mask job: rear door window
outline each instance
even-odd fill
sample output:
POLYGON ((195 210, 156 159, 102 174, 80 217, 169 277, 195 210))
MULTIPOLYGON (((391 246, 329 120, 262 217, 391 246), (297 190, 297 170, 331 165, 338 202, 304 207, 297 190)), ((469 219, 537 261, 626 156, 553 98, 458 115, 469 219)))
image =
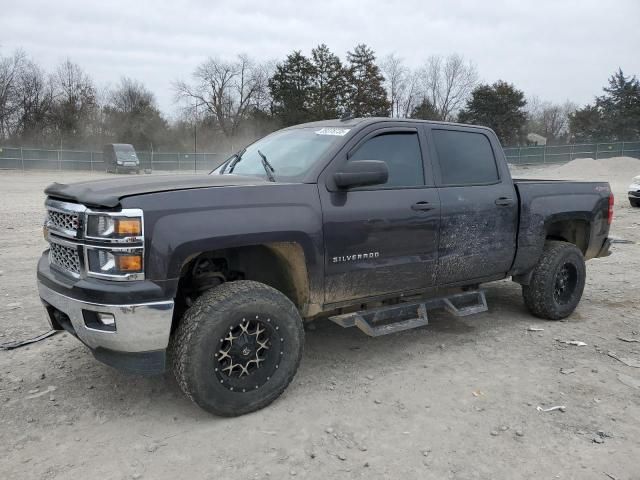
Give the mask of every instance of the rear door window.
POLYGON ((499 178, 495 157, 489 140, 485 134, 458 130, 451 130, 433 129, 432 133, 440 168, 442 185, 479 185, 497 183, 499 178))

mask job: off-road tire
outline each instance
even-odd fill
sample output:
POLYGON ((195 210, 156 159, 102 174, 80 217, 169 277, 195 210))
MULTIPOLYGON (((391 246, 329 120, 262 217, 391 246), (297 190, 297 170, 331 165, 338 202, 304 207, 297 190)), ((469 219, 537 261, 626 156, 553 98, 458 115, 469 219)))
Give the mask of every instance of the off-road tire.
POLYGON ((631 207, 636 208, 640 208, 640 200, 632 199, 630 198, 629 200, 631 207))
POLYGON ((171 352, 174 374, 181 389, 191 400, 206 411, 221 416, 238 416, 264 408, 280 396, 292 380, 298 368, 302 355, 304 340, 303 322, 294 304, 280 292, 264 284, 253 281, 238 281, 225 283, 202 294, 185 313, 172 338, 171 352), (237 323, 249 318, 263 323, 277 338, 270 339, 272 348, 278 347, 274 354, 276 363, 266 364, 255 368, 270 368, 273 373, 266 377, 265 383, 247 390, 230 387, 234 381, 248 382, 248 375, 243 379, 226 378, 220 371, 220 360, 215 357, 220 355, 220 346, 223 339, 237 323))
POLYGON ((567 317, 575 310, 581 298, 584 288, 586 276, 586 271, 584 257, 581 251, 573 244, 561 241, 547 241, 538 263, 534 269, 529 285, 523 285, 522 290, 525 305, 532 314, 538 317, 551 320, 559 320, 567 317), (558 299, 557 282, 564 268, 570 272, 571 278, 575 273, 575 283, 571 282, 570 292, 563 292, 564 298, 558 299))

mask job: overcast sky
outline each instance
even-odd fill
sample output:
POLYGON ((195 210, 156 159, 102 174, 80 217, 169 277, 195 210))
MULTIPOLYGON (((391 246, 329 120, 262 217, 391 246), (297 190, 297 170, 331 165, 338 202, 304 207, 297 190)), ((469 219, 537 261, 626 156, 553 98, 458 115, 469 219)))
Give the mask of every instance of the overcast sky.
POLYGON ((169 113, 175 111, 170 84, 177 79, 188 79, 194 68, 208 56, 231 57, 238 53, 246 53, 259 60, 280 59, 295 48, 307 53, 319 43, 325 43, 342 58, 357 43, 366 42, 380 57, 395 51, 410 66, 418 66, 431 54, 459 53, 476 63, 482 81, 507 80, 531 95, 558 102, 569 99, 581 105, 593 100, 614 70, 621 66, 625 73, 640 75, 640 0, 579 1, 541 0, 527 2, 495 0, 475 1, 375 0, 367 1, 327 0, 316 2, 297 0, 230 1, 226 2, 174 0, 161 3, 144 0, 73 1, 69 0, 0 0, 0 51, 5 55, 19 46, 49 71, 67 57, 83 66, 99 87, 115 84, 122 75, 143 81, 155 93, 161 108, 169 113))

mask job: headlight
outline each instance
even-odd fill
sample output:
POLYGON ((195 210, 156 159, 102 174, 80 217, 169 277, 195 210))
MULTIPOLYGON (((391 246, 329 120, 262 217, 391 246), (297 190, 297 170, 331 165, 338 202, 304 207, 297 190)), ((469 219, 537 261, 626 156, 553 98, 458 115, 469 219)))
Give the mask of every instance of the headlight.
POLYGON ((87 253, 88 271, 95 276, 99 276, 103 275, 110 276, 125 276, 135 278, 143 272, 143 256, 142 249, 128 249, 120 251, 116 250, 98 249, 87 248, 87 253))
POLYGON ((143 235, 142 224, 142 219, 139 217, 124 217, 112 215, 90 214, 87 219, 86 234, 87 238, 108 239, 126 241, 139 241, 143 235))
POLYGON ((85 262, 88 276, 112 280, 144 280, 144 231, 143 212, 139 209, 124 209, 118 212, 110 212, 88 211, 85 220, 85 238, 90 240, 92 244, 86 245, 85 262))

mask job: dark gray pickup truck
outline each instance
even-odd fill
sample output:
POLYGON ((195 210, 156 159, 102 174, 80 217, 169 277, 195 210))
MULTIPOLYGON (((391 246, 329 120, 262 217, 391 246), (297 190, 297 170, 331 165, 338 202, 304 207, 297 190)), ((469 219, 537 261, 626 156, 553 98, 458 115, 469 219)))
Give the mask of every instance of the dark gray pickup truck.
POLYGON ((571 314, 580 300, 585 282, 585 260, 610 254, 608 235, 614 201, 607 183, 512 179, 501 146, 491 129, 459 124, 371 118, 317 122, 284 129, 257 141, 236 154, 209 175, 146 176, 52 185, 47 188, 45 235, 50 245, 38 263, 38 288, 52 327, 69 331, 90 348, 96 358, 119 369, 142 373, 161 373, 170 362, 182 390, 202 408, 220 415, 238 415, 262 408, 278 397, 293 379, 302 355, 305 320, 326 317, 344 327, 356 326, 373 337, 428 324, 428 310, 441 307, 456 315, 467 315, 488 309, 480 284, 509 277, 522 285, 525 306, 536 316, 557 321, 571 314))

